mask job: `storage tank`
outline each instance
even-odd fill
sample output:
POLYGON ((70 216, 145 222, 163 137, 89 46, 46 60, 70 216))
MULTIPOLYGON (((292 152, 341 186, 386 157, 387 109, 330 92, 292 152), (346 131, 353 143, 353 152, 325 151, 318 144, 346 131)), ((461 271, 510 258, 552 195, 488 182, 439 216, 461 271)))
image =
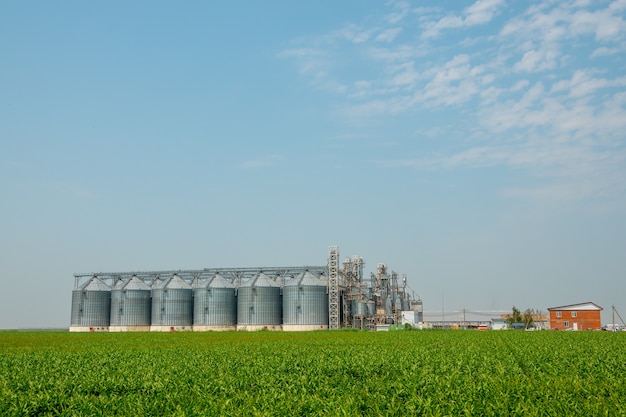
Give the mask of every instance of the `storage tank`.
POLYGON ((235 330, 237 325, 237 302, 235 285, 230 281, 219 274, 215 274, 206 282, 194 288, 194 304, 193 331, 224 330, 235 330))
POLYGON ((412 300, 410 304, 411 304, 411 306, 410 310, 416 312, 418 322, 423 322, 423 304, 421 299, 416 299, 418 300, 412 300))
POLYGON ((283 289, 283 330, 288 331, 302 331, 311 330, 328 329, 329 320, 328 295, 328 284, 327 280, 323 280, 308 271, 305 271, 294 278, 285 282, 283 289))
POLYGON ((175 273, 173 276, 163 282, 155 281, 158 286, 152 288, 152 310, 150 331, 188 331, 192 330, 193 316, 193 291, 191 286, 175 273))
POLYGON ((71 320, 69 331, 76 332, 108 331, 110 321, 111 297, 111 288, 96 276, 94 276, 87 281, 72 292, 72 297, 71 320))
POLYGON ((355 317, 364 317, 368 315, 367 306, 366 302, 362 300, 353 300, 351 304, 351 308, 352 316, 355 317))
POLYGON ((280 330, 282 319, 282 304, 280 283, 277 282, 261 272, 239 286, 237 296, 237 330, 259 330, 263 329, 272 330, 280 330))
POLYGON ((111 317, 109 331, 113 332, 128 331, 149 331, 151 323, 151 311, 152 307, 151 288, 144 281, 134 275, 131 279, 125 282, 120 280, 111 291, 111 317))

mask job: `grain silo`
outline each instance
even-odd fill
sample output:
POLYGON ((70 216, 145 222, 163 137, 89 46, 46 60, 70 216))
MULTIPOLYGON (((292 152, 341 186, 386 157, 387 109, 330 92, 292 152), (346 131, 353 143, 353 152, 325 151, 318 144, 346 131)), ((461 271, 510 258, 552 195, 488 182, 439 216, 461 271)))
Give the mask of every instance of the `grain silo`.
POLYGON ((193 291, 191 286, 175 273, 169 278, 161 282, 154 281, 158 286, 152 288, 152 310, 150 331, 173 331, 192 330, 193 314, 193 291))
POLYGON ((193 331, 222 330, 235 330, 237 323, 237 308, 236 287, 231 281, 216 272, 207 282, 202 285, 195 285, 194 292, 194 304, 193 327, 193 331))
POLYGON ((283 330, 288 331, 302 331, 311 330, 328 329, 329 320, 328 297, 328 282, 317 277, 309 271, 305 271, 285 283, 283 289, 283 330))
POLYGON ((110 323, 111 293, 111 288, 95 275, 72 292, 72 301, 70 331, 78 332, 85 331, 107 331, 110 323))
POLYGON ((239 286, 237 297, 237 330, 259 330, 263 329, 274 330, 280 330, 282 319, 282 305, 280 284, 271 278, 261 272, 239 286))
POLYGON ((151 288, 144 281, 134 275, 129 281, 119 281, 111 291, 111 319, 109 331, 146 331, 150 330, 151 320, 151 288))
POLYGON ((356 299, 358 300, 353 300, 351 306, 352 310, 351 312, 354 317, 358 317, 360 318, 368 316, 368 310, 367 301, 363 299, 356 299))

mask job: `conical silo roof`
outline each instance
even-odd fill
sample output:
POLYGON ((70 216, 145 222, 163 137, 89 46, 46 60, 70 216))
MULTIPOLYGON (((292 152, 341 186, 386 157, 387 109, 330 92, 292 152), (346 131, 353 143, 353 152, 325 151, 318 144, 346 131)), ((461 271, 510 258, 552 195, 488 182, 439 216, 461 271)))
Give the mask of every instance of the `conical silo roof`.
POLYGON ((164 288, 173 289, 192 289, 191 285, 186 282, 180 277, 176 274, 174 274, 165 285, 164 288))
POLYGON ((153 283, 152 281, 151 288, 154 289, 158 289, 164 286, 166 282, 167 281, 160 277, 156 277, 158 278, 154 278, 153 283))
POLYGON ((123 279, 119 278, 118 278, 113 285, 112 289, 120 289, 124 287, 126 283, 123 279))
POLYGON ((215 274, 209 281, 207 287, 208 288, 235 288, 235 285, 229 280, 225 278, 221 275, 219 274, 215 274))
POLYGON ((148 290, 148 292, 151 288, 144 281, 139 278, 135 276, 133 276, 126 284, 123 288, 127 290, 148 290))
POLYGON ((207 279, 205 277, 204 279, 200 277, 196 277, 192 280, 191 285, 191 286, 193 289, 200 288, 205 288, 207 283, 207 279))
POLYGON ((88 281, 82 286, 81 290, 86 291, 110 291, 111 289, 110 287, 96 276, 93 277, 93 278, 88 281))
POLYGON ((280 287, 280 283, 277 282, 265 274, 260 272, 252 279, 248 281, 241 284, 239 288, 248 287, 280 287))
POLYGON ((309 271, 308 270, 303 272, 293 279, 286 282, 284 286, 300 286, 298 285, 305 286, 327 286, 327 283, 323 281, 318 277, 309 271))

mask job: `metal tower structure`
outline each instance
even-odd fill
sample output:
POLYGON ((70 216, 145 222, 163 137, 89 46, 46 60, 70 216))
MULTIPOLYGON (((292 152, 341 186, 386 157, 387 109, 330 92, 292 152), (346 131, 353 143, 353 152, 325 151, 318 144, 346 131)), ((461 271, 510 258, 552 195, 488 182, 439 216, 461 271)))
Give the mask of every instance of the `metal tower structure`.
POLYGON ((328 269, 328 285, 329 307, 329 329, 339 329, 339 264, 339 250, 337 246, 329 246, 328 269))
POLYGON ((346 258, 343 263, 340 273, 342 278, 341 289, 343 292, 343 326, 348 327, 354 324, 353 319, 363 314, 353 310, 353 304, 356 302, 365 303, 367 298, 363 290, 365 285, 362 280, 363 274, 363 267, 364 263, 362 257, 353 255, 352 259, 346 258))

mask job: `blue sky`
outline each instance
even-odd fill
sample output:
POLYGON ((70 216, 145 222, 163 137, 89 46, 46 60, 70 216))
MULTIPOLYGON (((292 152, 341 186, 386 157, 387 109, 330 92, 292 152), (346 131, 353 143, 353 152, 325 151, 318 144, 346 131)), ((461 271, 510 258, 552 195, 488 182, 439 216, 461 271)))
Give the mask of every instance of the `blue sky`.
POLYGON ((369 275, 380 261, 407 277, 410 287, 423 298, 425 310, 451 310, 539 309, 590 300, 605 308, 604 321, 609 321, 611 304, 626 312, 626 1, 357 1, 337 2, 159 2, 0 2, 0 237, 0 328, 69 326, 73 272, 326 264, 328 245, 339 245, 342 256, 362 255, 369 275))

